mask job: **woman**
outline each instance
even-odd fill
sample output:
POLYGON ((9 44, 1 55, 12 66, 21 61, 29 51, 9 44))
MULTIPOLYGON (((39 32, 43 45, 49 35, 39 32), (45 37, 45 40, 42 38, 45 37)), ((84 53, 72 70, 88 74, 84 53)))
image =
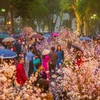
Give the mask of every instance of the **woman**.
POLYGON ((46 49, 44 49, 44 51, 42 53, 43 57, 42 60, 43 66, 45 70, 47 77, 48 82, 50 77, 49 72, 49 65, 50 59, 49 55, 50 51, 46 49))
POLYGON ((36 66, 37 70, 35 74, 36 78, 37 76, 37 81, 39 81, 41 79, 46 79, 46 74, 43 67, 41 63, 38 63, 36 66))
POLYGON ((23 57, 19 57, 18 60, 18 64, 16 68, 16 78, 18 83, 23 86, 24 84, 27 80, 27 79, 24 69, 24 58, 23 57))
POLYGON ((14 52, 15 50, 15 46, 14 48, 13 44, 11 44, 10 49, 10 50, 14 52))
POLYGON ((33 59, 33 63, 34 67, 33 71, 36 72, 37 71, 37 67, 36 67, 40 62, 41 64, 41 60, 39 55, 37 54, 35 54, 35 59, 33 59))
POLYGON ((58 67, 59 69, 59 65, 63 63, 64 59, 64 52, 61 47, 61 45, 58 45, 57 48, 56 52, 58 56, 58 58, 56 62, 57 69, 58 67))
POLYGON ((83 61, 83 55, 82 57, 83 53, 82 51, 78 51, 77 54, 76 58, 74 62, 75 67, 76 66, 80 66, 79 67, 82 65, 83 61))
POLYGON ((36 65, 37 69, 36 74, 35 72, 35 77, 37 77, 37 79, 34 83, 34 84, 36 87, 39 83, 39 87, 44 91, 41 92, 46 91, 44 92, 48 91, 49 87, 49 84, 47 80, 46 79, 46 74, 43 67, 41 63, 40 63, 36 65))

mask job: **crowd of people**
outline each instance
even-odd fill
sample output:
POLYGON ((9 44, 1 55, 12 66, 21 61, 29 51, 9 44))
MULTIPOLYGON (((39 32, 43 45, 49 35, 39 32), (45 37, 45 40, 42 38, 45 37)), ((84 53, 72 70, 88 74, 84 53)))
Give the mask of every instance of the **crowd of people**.
MULTIPOLYGON (((41 75, 42 79, 43 78, 47 81, 49 82, 50 80, 50 75, 52 71, 55 72, 56 68, 58 69, 63 62, 64 60, 64 52, 61 48, 61 45, 59 45, 57 46, 57 50, 55 50, 55 47, 51 47, 51 50, 47 49, 44 49, 43 52, 42 51, 40 55, 39 49, 37 52, 36 47, 33 46, 33 45, 29 47, 29 50, 26 49, 28 49, 27 44, 26 46, 23 42, 23 46, 22 44, 20 52, 17 52, 18 56, 19 54, 18 60, 19 62, 20 56, 23 57, 23 68, 24 68, 24 65, 28 65, 27 68, 29 65, 29 69, 28 69, 26 74, 24 70, 25 69, 22 69, 18 70, 17 69, 18 73, 19 73, 23 74, 23 72, 25 76, 21 75, 20 77, 19 75, 19 79, 21 76, 24 76, 22 77, 23 79, 21 80, 26 79, 27 81, 26 75, 28 77, 28 78, 33 74, 34 74, 38 71, 38 67, 42 65, 42 68, 40 74, 45 76, 42 77, 41 75), (21 70, 23 71, 21 73, 20 70, 21 70)), ((20 67, 22 64, 21 65, 19 64, 18 63, 17 68, 21 68, 20 67)), ((18 82, 20 85, 19 81, 18 82)), ((18 76, 16 77, 18 78, 18 76)), ((25 84, 25 80, 24 81, 25 84)), ((18 47, 19 49, 19 46, 18 47)))
MULTIPOLYGON (((54 100, 80 100, 80 98, 83 98, 82 100, 92 100, 90 99, 96 100, 100 100, 100 73, 99 75, 100 67, 100 38, 98 35, 96 39, 94 39, 81 41, 76 35, 72 33, 65 29, 64 29, 58 34, 60 35, 56 37, 52 37, 41 39, 33 39, 31 38, 27 40, 25 36, 20 38, 16 39, 16 41, 11 43, 6 43, 2 45, 0 43, 0 49, 9 49, 12 51, 16 52, 17 56, 17 58, 11 59, 5 59, 1 58, 0 69, 1 69, 0 74, 0 85, 3 85, 4 88, 3 91, 1 86, 0 91, 0 100, 54 100), (90 94, 85 97, 83 96, 86 95, 81 88, 81 84, 80 79, 82 81, 78 75, 79 74, 83 77, 85 73, 87 76, 91 73, 86 74, 86 70, 87 71, 95 73, 92 75, 97 75, 98 80, 96 80, 97 83, 98 81, 98 89, 95 94, 95 91, 93 91, 96 96, 95 96, 91 93, 91 98, 88 98, 90 94), (74 96, 74 92, 78 94, 74 96), (9 69, 11 69, 6 71, 7 67, 9 69), (76 87, 77 89, 70 89, 76 87), (79 98, 78 99, 77 95, 81 97, 79 98), (72 90, 73 93, 71 93, 71 90, 72 90), (79 78, 80 80, 78 80, 78 76, 79 78), (7 91, 8 93, 9 95, 7 95, 7 91), (11 74, 10 76, 8 75, 11 74), (80 84, 77 83, 79 82, 80 84)), ((93 87, 93 85, 96 82, 91 79, 89 80, 93 87)), ((85 87, 89 83, 85 84, 85 79, 83 78, 84 82, 82 83, 85 87)))
MULTIPOLYGON (((40 51, 36 49, 36 44, 39 44, 39 41, 38 43, 36 38, 34 43, 30 46, 26 45, 26 41, 22 40, 22 43, 20 39, 19 39, 14 43, 10 43, 9 45, 5 44, 0 46, 1 49, 11 49, 9 50, 13 51, 17 53, 17 58, 11 59, 3 59, 2 57, 1 62, 1 66, 4 66, 4 62, 8 66, 10 67, 11 64, 11 66, 13 65, 15 69, 14 68, 13 73, 11 77, 9 77, 13 79, 13 74, 15 79, 13 83, 13 80, 11 81, 13 85, 17 84, 17 86, 22 87, 28 82, 29 82, 31 77, 35 77, 37 79, 33 81, 35 82, 32 82, 33 86, 37 87, 39 84, 39 88, 43 89, 42 91, 43 93, 47 93, 49 92, 50 78, 52 74, 50 73, 53 72, 53 74, 54 74, 56 70, 56 65, 58 69, 59 67, 59 66, 63 61, 64 57, 64 53, 63 50, 62 50, 60 45, 59 44, 56 51, 55 48, 56 47, 51 47, 51 50, 47 49, 44 49, 43 52, 40 53, 40 51), (25 66, 27 67, 25 70, 25 66), (16 65, 16 69, 15 67, 16 65), (12 62, 14 63, 11 63, 12 62)), ((3 98, 8 98, 7 100, 10 100, 8 99, 12 97, 4 96, 5 95, 1 96, 1 99, 4 100, 3 98)), ((47 100, 52 100, 53 98, 52 95, 47 100), (52 99, 50 99, 51 97, 52 99)), ((30 99, 26 99, 24 100, 28 100, 30 99)), ((15 100, 14 97, 13 100, 15 100)), ((18 100, 20 99, 15 99, 18 100)))

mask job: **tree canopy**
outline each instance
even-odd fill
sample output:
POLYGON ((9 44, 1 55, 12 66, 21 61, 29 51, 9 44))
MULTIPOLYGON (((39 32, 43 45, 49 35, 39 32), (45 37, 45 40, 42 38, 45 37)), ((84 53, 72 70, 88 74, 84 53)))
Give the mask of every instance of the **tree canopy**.
POLYGON ((58 16, 60 16, 61 12, 65 13, 63 12, 66 12, 64 11, 71 12, 76 18, 77 31, 80 33, 81 33, 82 27, 83 25, 84 29, 84 33, 86 34, 88 33, 89 21, 92 15, 94 14, 98 15, 99 19, 100 13, 99 11, 100 7, 100 0, 99 1, 97 0, 10 0, 12 5, 13 5, 14 12, 15 17, 20 16, 22 17, 24 21, 24 25, 25 25, 29 24, 27 23, 27 19, 29 19, 32 24, 33 21, 37 21, 38 25, 44 25, 42 26, 46 25, 48 26, 50 31, 54 30, 54 29, 58 16))
POLYGON ((100 2, 100 1, 94 0, 61 0, 60 4, 62 11, 67 11, 72 10, 72 13, 74 13, 76 18, 77 30, 80 34, 81 33, 82 25, 83 23, 84 25, 84 33, 87 34, 88 30, 89 19, 90 19, 93 14, 99 14, 98 9, 99 11, 100 5, 100 3, 97 2, 100 2))

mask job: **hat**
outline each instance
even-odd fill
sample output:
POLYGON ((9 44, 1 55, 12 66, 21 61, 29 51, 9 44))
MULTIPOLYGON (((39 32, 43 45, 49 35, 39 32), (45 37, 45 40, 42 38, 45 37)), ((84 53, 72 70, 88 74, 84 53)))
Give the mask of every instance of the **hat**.
POLYGON ((78 55, 79 53, 82 54, 84 53, 80 50, 78 51, 77 52, 78 55))
POLYGON ((46 49, 44 49, 42 53, 42 55, 46 55, 50 53, 50 50, 46 49))

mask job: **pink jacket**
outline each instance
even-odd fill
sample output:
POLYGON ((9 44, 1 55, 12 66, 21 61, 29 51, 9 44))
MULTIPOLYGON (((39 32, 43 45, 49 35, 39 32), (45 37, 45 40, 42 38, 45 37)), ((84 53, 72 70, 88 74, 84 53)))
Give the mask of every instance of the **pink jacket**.
POLYGON ((50 59, 49 55, 47 55, 43 57, 42 62, 43 66, 45 69, 45 71, 48 71, 49 69, 49 63, 50 59))

